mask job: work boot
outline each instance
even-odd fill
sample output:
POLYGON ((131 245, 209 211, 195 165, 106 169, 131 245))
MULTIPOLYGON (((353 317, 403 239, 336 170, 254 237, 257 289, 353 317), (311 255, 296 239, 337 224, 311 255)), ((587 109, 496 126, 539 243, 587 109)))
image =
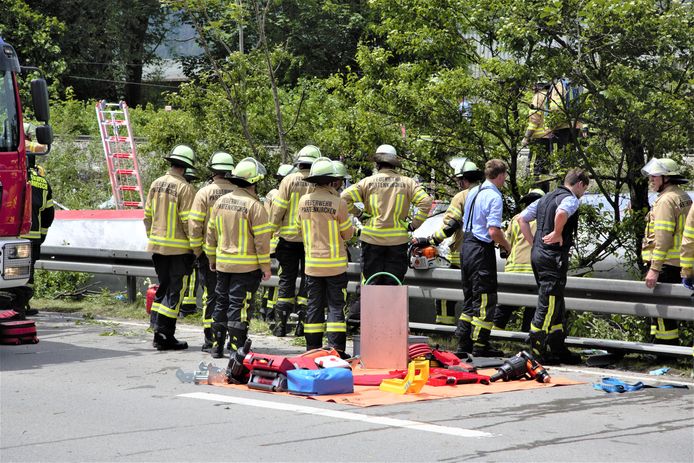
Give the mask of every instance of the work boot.
POLYGON ((276 323, 273 329, 273 334, 277 337, 285 337, 287 333, 287 321, 289 313, 287 311, 275 309, 275 321, 276 323))
POLYGON ((572 352, 565 346, 565 334, 562 332, 556 332, 550 334, 547 338, 547 344, 549 348, 549 355, 546 355, 545 362, 549 364, 556 364, 558 363, 572 365, 576 365, 581 363, 582 359, 580 355, 572 352))
POLYGON ((164 334, 160 332, 155 332, 154 337, 154 344, 156 344, 156 348, 158 351, 171 350, 183 350, 188 348, 187 342, 183 341, 179 341, 175 338, 173 334, 169 335, 164 334))
POLYGON ((319 332, 320 333, 306 333, 304 336, 306 340, 306 352, 314 349, 319 349, 322 347, 323 333, 319 332))
POLYGON ((504 357, 505 355, 503 351, 495 347, 491 343, 487 342, 486 344, 481 344, 475 343, 472 349, 472 357, 504 357))
POLYGON ((226 326, 222 323, 213 323, 212 332, 214 340, 210 351, 212 358, 224 358, 224 345, 226 338, 226 326))
POLYGON ((546 347, 547 335, 545 331, 531 331, 528 336, 527 340, 530 346, 531 352, 537 361, 542 364, 546 364, 549 359, 547 354, 546 347))
POLYGON ((203 333, 204 331, 204 342, 201 348, 201 351, 210 353, 213 346, 214 341, 214 337, 212 333, 212 329, 210 328, 204 328, 203 333))
POLYGON ((460 358, 468 358, 468 354, 472 353, 473 347, 473 343, 471 337, 471 323, 468 321, 458 319, 457 326, 455 334, 458 339, 458 342, 455 354, 457 356, 460 358))
POLYGON ((231 356, 235 352, 245 344, 247 338, 248 328, 242 323, 235 322, 228 325, 229 343, 230 346, 229 351, 231 356))
POLYGON ((297 312, 298 318, 297 323, 295 329, 295 337, 300 337, 304 336, 304 321, 306 316, 306 312, 302 310, 299 310, 298 314, 297 312))

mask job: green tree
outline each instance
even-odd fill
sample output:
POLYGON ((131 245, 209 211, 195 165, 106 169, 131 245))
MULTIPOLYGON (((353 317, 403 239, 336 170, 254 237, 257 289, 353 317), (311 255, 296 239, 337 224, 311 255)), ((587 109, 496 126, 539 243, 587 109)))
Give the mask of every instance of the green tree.
MULTIPOLYGON (((53 92, 57 87, 57 83, 66 69, 66 61, 59 46, 59 42, 66 30, 66 25, 57 18, 50 15, 40 9, 33 9, 26 0, 5 0, 3 4, 3 10, 0 16, 0 35, 3 39, 14 47, 22 65, 38 67, 46 78, 53 92)), ((28 95, 28 87, 31 77, 39 77, 38 73, 32 73, 22 80, 23 95, 28 95)))

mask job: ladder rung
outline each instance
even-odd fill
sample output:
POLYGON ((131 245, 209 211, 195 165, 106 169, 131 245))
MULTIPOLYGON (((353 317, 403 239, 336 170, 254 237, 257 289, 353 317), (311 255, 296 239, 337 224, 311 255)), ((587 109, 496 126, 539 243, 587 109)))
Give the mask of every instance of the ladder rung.
POLYGON ((110 142, 128 142, 129 140, 129 138, 128 137, 118 136, 110 136, 106 139, 110 142))
POLYGON ((135 173, 136 172, 132 169, 117 169, 116 172, 116 174, 121 175, 134 175, 135 173))
POLYGON ((123 159, 127 159, 132 158, 132 155, 129 153, 124 153, 121 152, 117 153, 113 153, 111 156, 114 158, 123 159))
POLYGON ((124 191, 135 191, 137 190, 137 186, 133 185, 121 185, 120 187, 119 185, 119 190, 124 191))
POLYGON ((126 121, 122 120, 105 120, 101 122, 103 123, 101 124, 107 125, 118 126, 122 126, 126 125, 126 121))
POLYGON ((123 205, 127 207, 142 207, 141 204, 141 202, 137 201, 123 201, 123 205))

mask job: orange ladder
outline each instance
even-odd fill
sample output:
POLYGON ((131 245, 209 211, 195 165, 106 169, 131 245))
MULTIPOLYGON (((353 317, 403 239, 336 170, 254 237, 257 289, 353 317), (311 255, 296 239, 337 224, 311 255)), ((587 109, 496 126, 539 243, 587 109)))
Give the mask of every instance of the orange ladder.
POLYGON ((104 99, 96 103, 96 112, 103 146, 108 168, 116 209, 143 208, 144 198, 140 172, 137 159, 131 124, 128 113, 128 105, 123 101, 116 103, 107 103, 104 99))

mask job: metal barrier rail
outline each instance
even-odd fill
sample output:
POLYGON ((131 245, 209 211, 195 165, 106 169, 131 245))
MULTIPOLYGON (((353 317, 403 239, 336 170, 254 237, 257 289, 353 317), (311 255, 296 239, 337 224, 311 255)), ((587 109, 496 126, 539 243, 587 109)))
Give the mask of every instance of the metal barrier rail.
MULTIPOLYGON (((567 309, 576 311, 667 318, 694 322, 694 305, 691 292, 680 285, 659 283, 654 290, 646 288, 644 282, 573 277, 568 277, 565 297, 567 309)), ((125 251, 48 246, 42 248, 42 259, 37 262, 36 268, 54 271, 70 271, 127 276, 128 296, 134 302, 137 288, 135 282, 135 277, 156 277, 149 253, 138 251, 125 251)), ((406 278, 409 296, 416 299, 442 299, 462 301, 463 297, 460 281, 460 271, 452 269, 436 269, 428 271, 416 271, 409 269, 406 278)), ((532 274, 498 273, 499 304, 518 306, 535 306, 537 302, 536 284, 532 274)), ((692 348, 686 347, 568 337, 568 345, 678 355, 692 355, 692 348)), ((443 333, 453 332, 455 328, 449 326, 411 322, 410 328, 443 333)), ((349 264, 348 273, 349 279, 348 292, 355 292, 360 278, 359 264, 349 264)), ((526 333, 495 331, 491 335, 496 338, 523 341, 526 333)), ((262 282, 262 286, 278 286, 278 278, 274 275, 269 281, 262 282)))

